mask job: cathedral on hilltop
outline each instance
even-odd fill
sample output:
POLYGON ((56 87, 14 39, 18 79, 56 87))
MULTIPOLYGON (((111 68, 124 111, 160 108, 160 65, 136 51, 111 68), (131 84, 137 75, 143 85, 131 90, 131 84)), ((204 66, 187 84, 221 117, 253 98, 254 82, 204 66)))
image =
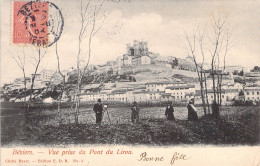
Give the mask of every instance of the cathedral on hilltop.
POLYGON ((127 44, 127 53, 123 55, 122 64, 122 66, 134 66, 138 65, 151 64, 151 57, 149 55, 148 45, 147 42, 134 40, 134 41, 133 45, 129 44, 127 44))

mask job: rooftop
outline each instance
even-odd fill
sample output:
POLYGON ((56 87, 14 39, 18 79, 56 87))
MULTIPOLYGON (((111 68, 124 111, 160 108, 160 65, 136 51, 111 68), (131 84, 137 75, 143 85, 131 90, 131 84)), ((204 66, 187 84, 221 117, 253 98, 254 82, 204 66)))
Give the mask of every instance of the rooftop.
POLYGON ((179 89, 191 88, 195 88, 195 85, 184 85, 180 86, 171 86, 164 88, 167 89, 172 89, 170 90, 179 89))
POLYGON ((174 82, 167 81, 169 82, 163 81, 159 81, 157 82, 150 82, 146 83, 146 85, 157 84, 186 84, 183 82, 176 81, 174 82))

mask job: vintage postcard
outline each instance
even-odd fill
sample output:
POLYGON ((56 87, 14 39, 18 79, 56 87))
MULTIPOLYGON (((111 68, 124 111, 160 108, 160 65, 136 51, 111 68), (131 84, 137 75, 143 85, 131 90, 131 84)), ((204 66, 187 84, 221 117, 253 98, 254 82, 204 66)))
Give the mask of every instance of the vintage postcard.
POLYGON ((1 0, 1 83, 0 87, 1 117, 1 166, 79 166, 112 165, 120 166, 145 165, 182 166, 186 165, 215 166, 260 166, 260 32, 260 0, 240 0, 79 0, 1 0))

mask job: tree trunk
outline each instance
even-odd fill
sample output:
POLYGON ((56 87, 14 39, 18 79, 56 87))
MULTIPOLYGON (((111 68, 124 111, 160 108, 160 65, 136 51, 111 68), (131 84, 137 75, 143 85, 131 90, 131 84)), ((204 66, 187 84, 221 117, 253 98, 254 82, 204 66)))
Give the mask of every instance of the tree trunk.
POLYGON ((61 122, 60 109, 61 100, 59 98, 58 105, 58 112, 59 124, 59 126, 61 122))
POLYGON ((63 77, 62 75, 63 79, 63 83, 60 96, 59 97, 58 109, 59 121, 60 119, 59 124, 63 122, 61 122, 62 117, 61 119, 61 113, 60 108, 61 102, 65 87, 65 76, 63 77))
POLYGON ((203 105, 204 115, 206 115, 206 111, 205 98, 204 92, 203 81, 203 74, 202 73, 204 72, 200 71, 200 83, 201 89, 200 87, 201 91, 202 103, 203 105))
POLYGON ((58 42, 57 41, 55 46, 56 50, 57 65, 58 71, 60 75, 63 79, 61 90, 61 93, 58 97, 58 101, 59 99, 58 104, 58 110, 59 122, 59 126, 62 122, 61 121, 61 116, 60 109, 61 101, 65 87, 65 75, 63 75, 60 69, 60 62, 58 52, 58 42))
POLYGON ((219 75, 217 75, 217 84, 216 88, 217 100, 217 104, 219 104, 220 98, 219 94, 220 96, 219 89, 219 75))
POLYGON ((212 77, 213 85, 213 89, 214 101, 216 101, 216 95, 215 82, 215 74, 212 70, 212 77))
POLYGON ((62 123, 61 118, 61 113, 60 109, 61 105, 61 101, 63 92, 63 89, 58 99, 59 100, 58 103, 58 113, 59 125, 62 123))
POLYGON ((25 119, 28 119, 28 111, 26 109, 26 90, 27 92, 26 85, 26 78, 24 68, 23 70, 24 84, 24 96, 25 94, 24 98, 24 102, 23 106, 24 110, 25 119))
POLYGON ((75 122, 77 126, 78 123, 78 118, 80 103, 80 88, 81 80, 79 77, 78 83, 76 95, 76 100, 75 115, 75 122))
POLYGON ((220 98, 219 107, 221 110, 222 102, 222 75, 221 73, 219 86, 220 92, 220 98))
POLYGON ((208 114, 210 114, 210 108, 208 98, 207 85, 207 80, 206 75, 204 70, 204 79, 205 89, 205 93, 206 99, 208 110, 208 114))

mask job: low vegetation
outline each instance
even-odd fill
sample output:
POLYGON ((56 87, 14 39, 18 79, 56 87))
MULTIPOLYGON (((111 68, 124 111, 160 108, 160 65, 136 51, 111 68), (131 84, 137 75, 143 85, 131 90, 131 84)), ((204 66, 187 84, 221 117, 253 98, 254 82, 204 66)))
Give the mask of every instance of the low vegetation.
MULTIPOLYGON (((35 114, 30 123, 32 125, 26 125, 23 116, 12 116, 2 120, 1 140, 3 145, 17 144, 30 145, 46 145, 89 144, 127 144, 136 145, 140 144, 151 145, 165 145, 188 144, 243 144, 252 145, 259 144, 259 107, 252 106, 250 107, 237 107, 231 110, 226 109, 221 111, 221 116, 219 120, 214 120, 210 115, 204 116, 201 114, 198 122, 188 122, 185 118, 181 118, 186 114, 180 112, 176 112, 176 121, 171 122, 167 121, 161 116, 141 116, 142 118, 140 124, 133 124, 123 121, 110 124, 105 122, 99 129, 93 122, 89 123, 84 123, 84 121, 77 125, 73 123, 66 123, 58 125, 50 122, 51 121, 57 122, 57 116, 54 116, 52 111, 45 112, 44 114, 35 114)), ((117 116, 125 112, 121 112, 117 116)), ((160 110, 162 115, 163 110, 160 110)), ((128 114, 130 112, 124 111, 128 114)), ((116 117, 111 116, 112 119, 116 117)))

